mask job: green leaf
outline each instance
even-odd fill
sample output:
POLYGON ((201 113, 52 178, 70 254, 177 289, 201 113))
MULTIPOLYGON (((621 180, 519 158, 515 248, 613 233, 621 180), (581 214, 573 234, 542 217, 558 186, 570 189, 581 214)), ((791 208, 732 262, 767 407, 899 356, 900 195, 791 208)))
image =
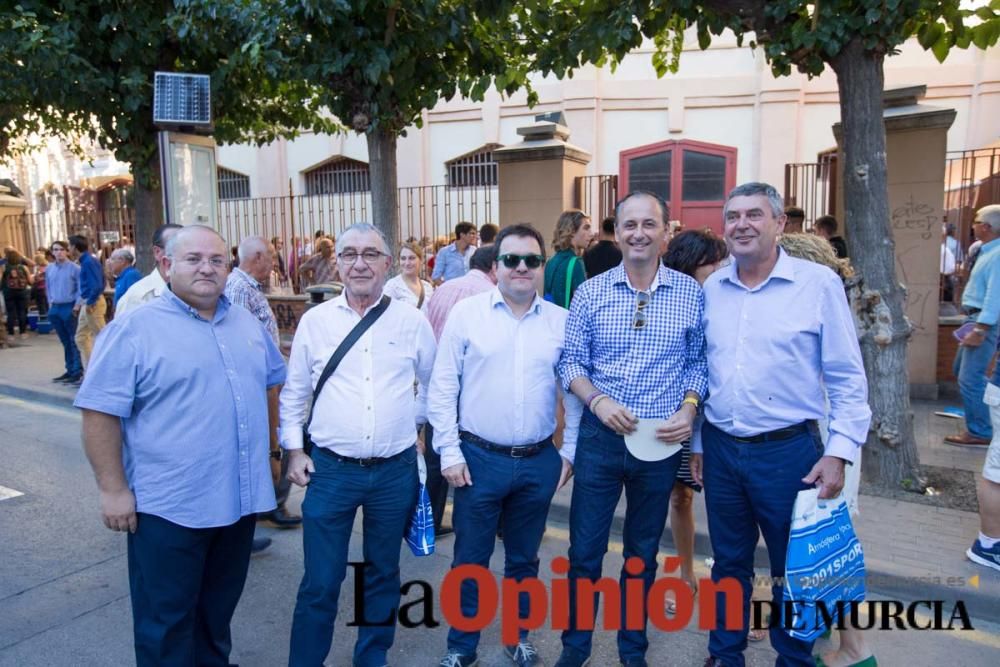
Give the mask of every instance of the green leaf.
POLYGON ((930 49, 937 43, 944 31, 944 27, 937 23, 928 23, 921 26, 917 34, 917 38, 920 45, 926 50, 930 49))
POLYGON ((947 57, 950 50, 950 44, 946 35, 943 35, 932 45, 931 50, 938 61, 938 62, 943 63, 947 57))

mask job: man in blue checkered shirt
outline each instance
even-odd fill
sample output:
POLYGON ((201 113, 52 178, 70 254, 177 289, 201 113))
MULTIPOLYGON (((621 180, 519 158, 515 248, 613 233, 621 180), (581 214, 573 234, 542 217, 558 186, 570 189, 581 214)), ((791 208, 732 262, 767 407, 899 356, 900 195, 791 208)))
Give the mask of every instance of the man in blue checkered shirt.
MULTIPOLYGON (((668 209, 664 201, 650 192, 632 192, 616 206, 615 235, 624 257, 620 265, 583 283, 573 299, 567 324, 565 347, 558 369, 563 384, 588 406, 580 423, 570 521, 570 624, 562 636, 563 650, 556 667, 581 667, 590 657, 593 632, 579 627, 593 627, 594 619, 577 619, 576 581, 600 579, 614 511, 624 486, 627 500, 623 556, 642 558, 645 568, 637 575, 622 572, 622 599, 625 599, 626 579, 642 578, 646 590, 654 580, 658 548, 668 510, 669 498, 681 460, 679 453, 658 461, 638 460, 627 449, 624 436, 635 431, 640 419, 660 420, 656 439, 669 444, 689 439, 697 408, 707 389, 707 369, 702 321, 704 302, 701 289, 695 279, 662 266, 659 258, 667 238, 668 209)), ((643 630, 626 630, 623 609, 617 641, 622 666, 643 667, 648 643, 645 632, 646 612, 643 608, 643 630)))

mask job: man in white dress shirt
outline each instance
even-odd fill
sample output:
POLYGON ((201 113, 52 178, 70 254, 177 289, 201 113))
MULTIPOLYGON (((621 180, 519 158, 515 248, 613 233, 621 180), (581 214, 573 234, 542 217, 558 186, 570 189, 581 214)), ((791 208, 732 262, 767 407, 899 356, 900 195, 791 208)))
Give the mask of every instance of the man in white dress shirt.
POLYGON ((154 232, 152 243, 152 250, 154 258, 154 267, 149 274, 135 283, 124 293, 115 306, 115 317, 119 317, 153 299, 159 297, 166 288, 167 267, 164 261, 166 244, 175 233, 184 227, 176 224, 165 224, 158 227, 154 232))
POLYGON ((361 223, 349 227, 336 242, 345 289, 343 294, 306 312, 298 325, 291 351, 288 376, 280 397, 281 444, 289 457, 288 476, 294 483, 308 487, 302 507, 305 571, 298 593, 292 628, 289 665, 315 667, 323 664, 331 645, 340 589, 346 573, 349 542, 357 510, 363 507, 364 615, 374 623, 360 627, 352 664, 361 667, 382 667, 393 641, 395 624, 375 625, 393 617, 400 600, 399 554, 405 528, 415 504, 417 491, 416 428, 425 421, 426 387, 430 379, 436 344, 430 325, 420 312, 407 304, 391 301, 382 315, 351 348, 321 391, 308 432, 315 446, 311 457, 304 452, 302 427, 308 418, 314 387, 332 354, 364 315, 378 305, 393 256, 384 238, 373 225, 361 223))
MULTIPOLYGON (((502 511, 506 578, 518 580, 537 577, 539 549, 551 500, 556 490, 571 476, 582 403, 574 396, 567 394, 564 445, 557 452, 552 437, 556 428, 557 364, 563 349, 567 311, 539 298, 537 290, 545 259, 543 237, 531 225, 514 225, 503 229, 497 238, 496 288, 460 301, 452 310, 441 338, 428 397, 428 415, 435 432, 434 446, 441 457, 442 475, 455 487, 453 522, 456 538, 453 566, 474 565, 488 568, 502 511)), ((467 667, 476 663, 479 633, 451 629, 448 636, 448 651, 440 667, 467 667)), ((543 664, 523 629, 517 643, 503 646, 505 654, 519 667, 543 664)), ((478 610, 478 588, 468 579, 461 586, 461 606, 464 617, 474 617, 478 610)), ((530 608, 527 596, 519 596, 519 618, 528 618, 530 608)))

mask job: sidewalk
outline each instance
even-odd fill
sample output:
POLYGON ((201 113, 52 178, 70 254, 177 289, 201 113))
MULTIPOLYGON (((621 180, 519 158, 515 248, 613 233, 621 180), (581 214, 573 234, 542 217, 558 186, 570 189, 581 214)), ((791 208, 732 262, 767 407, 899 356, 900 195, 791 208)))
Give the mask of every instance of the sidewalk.
MULTIPOLYGON (((864 545, 870 592, 904 600, 943 600, 947 616, 954 601, 963 600, 970 616, 1000 622, 1000 573, 972 564, 963 555, 978 534, 979 520, 977 513, 935 507, 909 502, 862 495, 860 499, 861 514, 854 523, 864 545)), ((0 393, 27 400, 65 406, 71 405, 76 390, 50 381, 62 373, 62 349, 55 335, 44 335, 16 341, 17 347, 0 351, 0 393)), ((979 475, 985 453, 955 448, 943 444, 942 437, 960 428, 961 421, 933 415, 945 402, 914 401, 913 405, 915 430, 922 463, 971 471, 979 475)), ((708 576, 703 560, 711 553, 703 495, 695 493, 696 549, 699 576, 708 576)), ((555 496, 549 517, 552 522, 565 525, 569 522, 570 484, 555 496)), ((755 556, 759 574, 766 574, 768 562, 762 541, 755 556)), ((619 503, 612 531, 620 537, 624 519, 624 497, 619 503)), ((665 551, 674 551, 669 525, 664 532, 662 546, 665 551)))

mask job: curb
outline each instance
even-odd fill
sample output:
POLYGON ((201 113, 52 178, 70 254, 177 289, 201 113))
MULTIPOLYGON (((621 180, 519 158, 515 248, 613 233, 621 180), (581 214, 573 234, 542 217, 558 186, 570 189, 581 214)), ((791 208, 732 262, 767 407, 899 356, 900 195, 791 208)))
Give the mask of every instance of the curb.
MULTIPOLYGON (((868 585, 868 592, 873 595, 908 602, 930 600, 944 602, 944 619, 946 623, 955 602, 962 601, 969 616, 975 619, 1000 623, 1000 586, 991 585, 989 570, 981 567, 981 583, 979 587, 950 585, 940 577, 935 576, 917 577, 899 574, 890 563, 866 555, 866 577, 875 583, 868 585)), ((696 562, 710 556, 712 552, 710 540, 706 528, 698 523, 696 527, 694 550, 696 562)), ((548 520, 569 526, 570 507, 554 499, 549 510, 548 520)), ((769 561, 765 546, 759 543, 755 548, 754 563, 755 569, 768 571, 769 561)), ((624 527, 624 517, 616 514, 612 520, 611 535, 621 537, 624 527)), ((667 524, 660 541, 661 547, 672 551, 675 549, 670 528, 667 524)))
POLYGON ((25 400, 38 402, 58 407, 73 407, 73 397, 57 392, 47 391, 19 385, 0 382, 0 395, 2 395, 25 400))

